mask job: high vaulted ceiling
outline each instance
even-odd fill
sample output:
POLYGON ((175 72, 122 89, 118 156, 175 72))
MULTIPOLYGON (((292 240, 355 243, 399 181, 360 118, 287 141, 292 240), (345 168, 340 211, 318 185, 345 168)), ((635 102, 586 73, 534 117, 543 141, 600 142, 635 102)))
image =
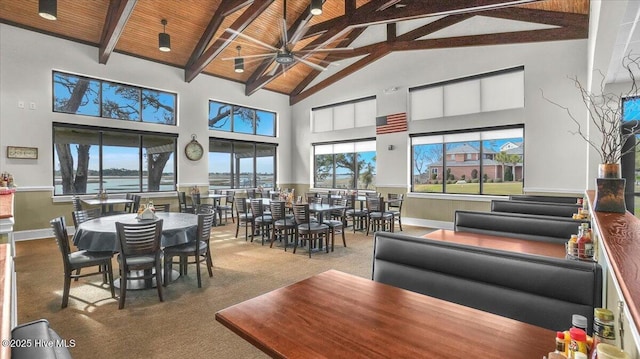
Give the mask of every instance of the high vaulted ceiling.
POLYGON ((38 16, 38 0, 0 0, 0 22, 91 45, 97 48, 96 61, 107 65, 113 51, 182 68, 187 82, 205 74, 244 83, 247 97, 262 88, 289 95, 290 103, 294 104, 392 52, 399 51, 550 41, 587 38, 589 0, 324 0, 322 15, 309 15, 310 0, 63 0, 57 0, 57 20, 51 21, 38 16), (257 57, 282 47, 282 26, 286 2, 287 39, 297 41, 288 49, 300 55, 295 62, 285 68, 274 61, 274 57, 257 57), (171 37, 171 52, 158 51, 158 33, 163 32, 162 19, 167 19, 166 31, 171 37), (235 73, 233 58, 238 56, 237 46, 241 46, 240 56, 244 57, 244 73, 235 73), (307 50, 341 48, 348 48, 343 51, 312 52, 307 50), (260 45, 251 39, 257 39, 266 45, 260 45))

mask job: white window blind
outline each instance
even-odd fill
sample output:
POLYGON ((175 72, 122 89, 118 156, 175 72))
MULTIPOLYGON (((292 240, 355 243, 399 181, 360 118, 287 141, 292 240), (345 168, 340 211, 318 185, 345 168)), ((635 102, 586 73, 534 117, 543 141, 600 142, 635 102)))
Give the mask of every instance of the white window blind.
POLYGON ((356 128, 375 125, 376 109, 376 102, 375 98, 367 99, 344 103, 324 107, 316 109, 312 109, 312 114, 311 119, 312 123, 311 127, 314 133, 356 128))

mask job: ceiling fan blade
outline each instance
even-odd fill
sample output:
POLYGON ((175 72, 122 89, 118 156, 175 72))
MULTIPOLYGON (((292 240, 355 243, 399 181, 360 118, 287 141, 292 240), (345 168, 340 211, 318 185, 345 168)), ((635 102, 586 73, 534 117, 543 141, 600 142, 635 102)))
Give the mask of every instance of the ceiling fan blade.
POLYGON ((293 34, 291 38, 291 44, 294 44, 298 42, 306 33, 308 29, 306 25, 307 22, 301 22, 300 24, 293 34))
POLYGON ((277 51, 279 51, 279 49, 274 47, 275 46, 270 45, 252 37, 244 34, 236 30, 230 28, 226 28, 228 29, 224 30, 235 35, 242 38, 246 39, 262 46, 270 50, 277 51))
POLYGON ((284 45, 288 44, 288 43, 287 24, 286 19, 283 18, 282 21, 281 36, 282 40, 282 44, 284 45))
POLYGON ((247 55, 221 58, 221 60, 234 60, 240 58, 244 59, 259 58, 271 57, 276 56, 272 53, 267 53, 263 54, 247 55))
POLYGON ((267 76, 274 76, 280 66, 280 64, 274 62, 271 69, 267 72, 267 76))
POLYGON ((311 67, 317 70, 322 71, 326 70, 326 67, 323 67, 307 60, 301 57, 297 56, 294 55, 294 58, 299 61, 306 65, 311 67))

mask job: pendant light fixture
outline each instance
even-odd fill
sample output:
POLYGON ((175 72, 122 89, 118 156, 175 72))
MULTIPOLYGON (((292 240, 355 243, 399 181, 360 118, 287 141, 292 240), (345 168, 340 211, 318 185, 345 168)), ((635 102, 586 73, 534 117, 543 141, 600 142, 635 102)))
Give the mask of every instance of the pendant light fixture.
POLYGON ((171 50, 170 39, 170 35, 166 33, 166 28, 167 20, 162 18, 161 23, 163 26, 163 32, 158 34, 159 40, 159 50, 163 52, 170 52, 171 50))
POLYGON ((240 56, 241 46, 237 46, 236 49, 238 52, 238 57, 234 59, 234 71, 237 73, 243 73, 244 71, 244 59, 241 57, 240 56))
POLYGON ((39 15, 44 18, 48 20, 57 20, 57 0, 39 0, 39 15))
POLYGON ((311 0, 310 11, 311 14, 315 16, 320 15, 321 15, 323 11, 322 8, 323 4, 323 0, 311 0))

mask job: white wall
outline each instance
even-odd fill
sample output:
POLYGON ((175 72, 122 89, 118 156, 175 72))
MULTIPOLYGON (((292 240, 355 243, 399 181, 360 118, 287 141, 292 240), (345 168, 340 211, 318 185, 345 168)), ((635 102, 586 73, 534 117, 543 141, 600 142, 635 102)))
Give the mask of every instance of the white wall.
MULTIPOLYGON (((293 106, 293 122, 295 129, 294 145, 299 154, 293 158, 294 177, 297 184, 310 184, 311 143, 333 140, 354 139, 375 136, 375 127, 311 135, 309 128, 310 108, 373 95, 378 96, 378 116, 409 110, 407 88, 523 65, 525 69, 525 108, 521 109, 435 119, 409 123, 409 133, 417 133, 512 124, 525 124, 525 191, 581 193, 585 188, 586 159, 587 144, 577 136, 570 135, 575 126, 562 110, 542 98, 541 91, 549 98, 572 109, 581 118, 586 118, 586 112, 575 89, 567 76, 577 76, 582 80, 586 79, 587 63, 586 58, 587 40, 553 42, 393 53, 342 80, 334 85, 293 106), (389 95, 383 89, 397 86, 399 90, 389 95)), ((378 136, 378 168, 377 185, 383 187, 407 187, 409 182, 409 138, 408 133, 378 136), (388 144, 393 144, 398 150, 387 151, 388 144)))
POLYGON ((190 83, 184 82, 184 70, 116 53, 112 54, 106 65, 98 64, 98 48, 76 43, 6 25, 0 23, 0 170, 11 172, 21 189, 52 188, 52 121, 173 133, 178 133, 178 185, 183 186, 208 184, 208 165, 206 157, 194 163, 186 159, 183 148, 191 139, 191 134, 195 134, 206 150, 210 136, 278 143, 278 183, 291 183, 291 121, 288 97, 268 91, 259 91, 250 97, 244 96, 244 85, 201 74, 190 83), (178 93, 178 126, 135 123, 52 112, 52 73, 53 69, 107 80, 174 92, 178 93), (208 99, 214 99, 241 105, 277 112, 279 137, 250 136, 207 130, 208 99), (39 155, 37 160, 6 159, 6 149, 7 145, 38 147, 39 155), (25 101, 25 109, 18 108, 18 101, 25 101), (36 110, 29 110, 30 103, 35 103, 36 110))

